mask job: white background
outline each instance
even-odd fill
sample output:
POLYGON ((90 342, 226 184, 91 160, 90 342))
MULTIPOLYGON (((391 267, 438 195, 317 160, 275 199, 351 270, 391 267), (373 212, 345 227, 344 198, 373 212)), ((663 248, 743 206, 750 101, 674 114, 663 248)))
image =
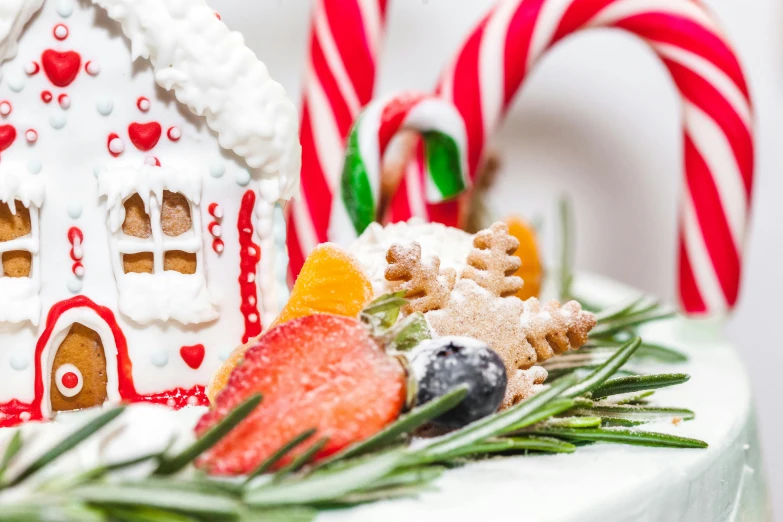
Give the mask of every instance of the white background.
MULTIPOLYGON (((493 145, 503 154, 504 170, 489 200, 498 217, 513 212, 552 223, 557 195, 564 191, 572 196, 577 220, 577 266, 622 280, 668 300, 674 299, 676 218, 682 187, 682 152, 679 99, 663 67, 643 45, 629 37, 604 31, 575 37, 558 47, 529 80, 493 145)), ((777 333, 783 311, 783 224, 783 3, 778 0, 707 0, 734 41, 749 78, 757 115, 757 178, 750 239, 746 249, 744 283, 740 305, 728 324, 728 331, 743 353, 753 380, 776 513, 783 514, 783 445, 779 444, 783 423, 778 401, 783 394, 781 334, 777 333)), ((389 27, 380 69, 379 93, 403 89, 431 89, 442 67, 481 14, 491 5, 491 0, 390 0, 389 27)), ((310 2, 302 0, 210 0, 231 28, 241 31, 274 76, 298 100, 306 50, 310 2)), ((551 260, 552 227, 548 227, 545 240, 551 260)), ((731 382, 715 393, 733 393, 731 382)))

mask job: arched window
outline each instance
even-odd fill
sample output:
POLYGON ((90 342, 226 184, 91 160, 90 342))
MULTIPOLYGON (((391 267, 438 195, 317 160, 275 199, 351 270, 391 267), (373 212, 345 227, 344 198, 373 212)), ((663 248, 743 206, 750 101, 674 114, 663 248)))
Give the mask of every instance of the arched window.
POLYGON ((0 164, 0 297, 0 322, 8 322, 17 323, 29 321, 37 325, 41 315, 40 286, 40 264, 39 259, 40 243, 38 222, 40 207, 43 201, 44 189, 40 179, 28 174, 23 163, 10 161, 0 164))
POLYGON ((140 168, 122 167, 103 172, 99 177, 99 192, 107 201, 113 267, 118 285, 120 301, 119 308, 122 313, 142 324, 157 320, 164 321, 171 319, 187 324, 200 323, 216 319, 218 314, 207 288, 203 264, 203 246, 199 208, 201 193, 201 177, 174 169, 145 165, 140 168))

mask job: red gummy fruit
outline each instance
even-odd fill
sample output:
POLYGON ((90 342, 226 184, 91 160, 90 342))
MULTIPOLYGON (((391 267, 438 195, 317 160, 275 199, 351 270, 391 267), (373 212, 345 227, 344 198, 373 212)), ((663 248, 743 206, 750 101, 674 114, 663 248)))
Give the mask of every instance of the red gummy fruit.
POLYGON ((317 432, 278 463, 279 468, 322 438, 327 437, 329 441, 314 456, 314 461, 322 459, 375 434, 397 418, 405 403, 406 374, 398 361, 388 356, 357 319, 327 315, 313 315, 289 321, 269 331, 245 353, 243 363, 233 370, 227 385, 217 397, 213 408, 201 418, 195 432, 200 436, 255 392, 263 394, 261 405, 196 463, 212 474, 231 475, 250 473, 282 446, 303 432, 315 428, 317 432))

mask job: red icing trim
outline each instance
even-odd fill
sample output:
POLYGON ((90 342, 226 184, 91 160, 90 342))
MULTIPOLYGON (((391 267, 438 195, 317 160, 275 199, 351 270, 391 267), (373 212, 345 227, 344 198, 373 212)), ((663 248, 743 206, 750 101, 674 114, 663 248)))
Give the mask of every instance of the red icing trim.
POLYGON ((43 333, 36 343, 35 364, 34 400, 31 405, 15 400, 0 404, 0 427, 11 427, 30 420, 42 420, 43 382, 42 353, 54 332, 54 328, 59 318, 67 311, 78 308, 87 308, 94 311, 111 329, 117 349, 118 383, 119 394, 123 402, 146 402, 165 405, 177 409, 190 405, 209 406, 209 401, 203 385, 197 385, 189 389, 178 388, 158 393, 142 395, 136 391, 132 375, 132 366, 125 337, 111 310, 95 303, 85 296, 80 295, 57 303, 49 310, 43 333))
POLYGON ((261 256, 260 247, 252 241, 253 231, 252 216, 256 198, 254 191, 248 190, 243 196, 238 218, 238 225, 240 252, 240 271, 239 282, 242 302, 240 310, 244 317, 245 329, 242 342, 246 343, 250 338, 260 335, 262 328, 257 302, 258 298, 258 292, 255 280, 257 267, 261 256), (250 320, 255 316, 255 321, 250 320))
POLYGON ((116 139, 120 139, 120 137, 115 133, 110 133, 107 139, 107 149, 112 156, 116 158, 122 154, 122 150, 121 152, 113 152, 111 149, 111 142, 116 139))
POLYGON ((53 98, 53 96, 51 92, 47 90, 46 90, 41 93, 41 98, 43 102, 47 104, 51 102, 53 98))
POLYGON ((37 62, 33 61, 28 64, 28 65, 25 72, 29 76, 33 76, 39 73, 40 71, 40 66, 37 62))
POLYGON ((44 331, 38 341, 36 347, 35 362, 34 411, 33 416, 41 417, 41 405, 44 398, 43 371, 41 357, 46 346, 54 332, 54 328, 59 318, 67 311, 78 308, 87 308, 94 311, 109 327, 112 332, 117 350, 118 386, 120 396, 124 401, 135 402, 140 400, 134 385, 132 375, 132 363, 128 353, 127 342, 122 331, 110 309, 98 305, 85 296, 81 295, 57 303, 51 308, 48 314, 44 331))

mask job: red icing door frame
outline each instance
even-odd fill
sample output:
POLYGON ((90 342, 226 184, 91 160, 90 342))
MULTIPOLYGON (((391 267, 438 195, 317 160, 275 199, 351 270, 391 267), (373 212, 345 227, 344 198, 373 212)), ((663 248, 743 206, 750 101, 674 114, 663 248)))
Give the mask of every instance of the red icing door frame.
POLYGON ((49 379, 48 375, 44 376, 44 365, 43 358, 44 352, 54 333, 56 325, 61 316, 71 310, 82 308, 91 310, 110 328, 116 348, 117 385, 120 398, 124 401, 131 402, 139 400, 132 377, 132 363, 128 351, 127 341, 111 310, 95 303, 86 296, 80 295, 67 300, 61 301, 52 306, 48 314, 44 330, 36 343, 35 365, 34 399, 31 414, 33 420, 43 418, 43 402, 46 398, 44 391, 44 379, 49 379))

